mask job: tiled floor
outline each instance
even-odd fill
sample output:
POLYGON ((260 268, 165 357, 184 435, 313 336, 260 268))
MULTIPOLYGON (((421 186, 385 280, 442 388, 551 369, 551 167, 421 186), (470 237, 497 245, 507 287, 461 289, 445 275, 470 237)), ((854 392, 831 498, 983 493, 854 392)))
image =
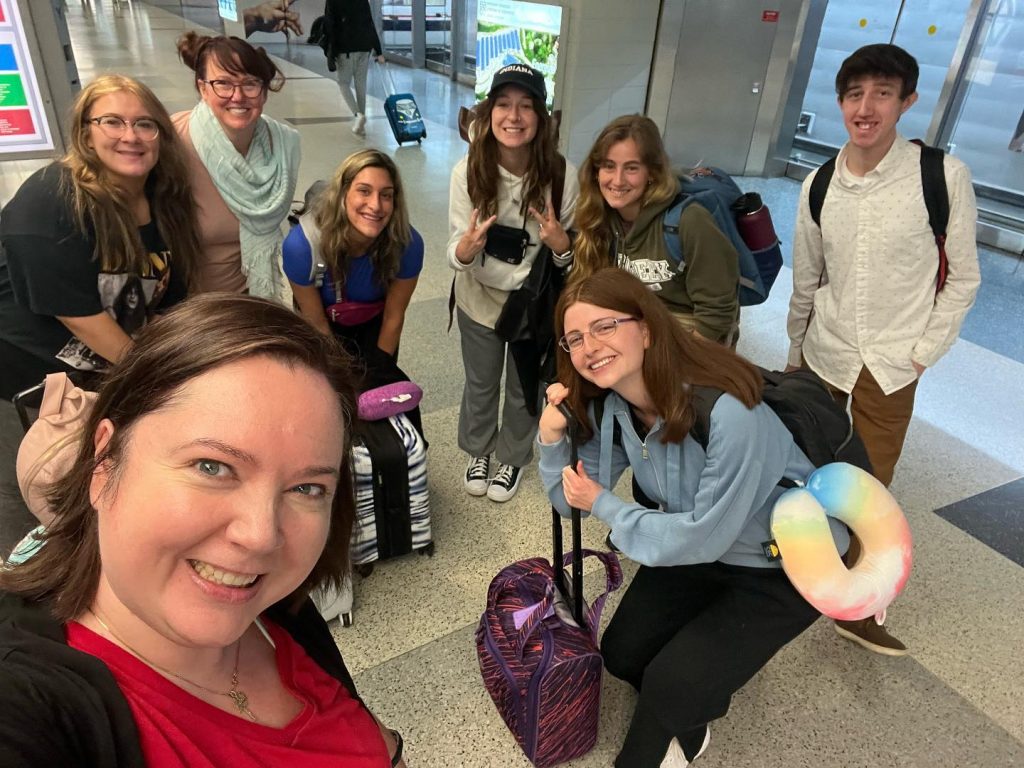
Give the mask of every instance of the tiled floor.
MULTIPOLYGON (((986 285, 974 314, 986 317, 926 378, 919 389, 917 412, 893 489, 907 513, 915 538, 915 566, 906 591, 890 612, 890 627, 913 649, 910 658, 877 657, 841 641, 823 619, 781 653, 735 697, 729 716, 715 724, 711 749, 696 765, 769 768, 785 766, 915 766, 1024 766, 1024 568, 986 545, 999 546, 977 527, 992 497, 972 498, 1019 481, 1024 472, 1024 358, 1021 350, 1020 284, 1003 299, 991 299, 1017 268, 1001 254, 986 254, 993 290, 986 285)), ((548 552, 548 513, 534 469, 528 469, 520 494, 504 507, 464 495, 459 482, 465 461, 454 442, 462 377, 457 332, 445 333, 450 272, 444 261, 449 170, 466 148, 451 127, 452 109, 470 98, 468 92, 433 74, 398 70, 395 78, 419 94, 430 136, 422 145, 396 148, 372 84, 366 140, 354 137, 335 83, 290 60, 280 65, 293 80, 268 103, 269 114, 294 121, 304 140, 299 190, 329 173, 347 153, 368 144, 393 152, 411 194, 411 218, 428 244, 424 272, 409 312, 402 348, 402 364, 424 388, 424 421, 431 442, 430 477, 437 551, 433 558, 413 556, 382 565, 358 585, 354 627, 334 631, 362 693, 380 717, 404 731, 410 766, 417 768, 527 766, 480 683, 472 636, 490 577, 511 560, 548 552)), ((76 59, 84 82, 101 71, 124 71, 148 82, 172 110, 188 108, 196 99, 187 71, 176 59, 173 40, 200 17, 177 15, 143 2, 68 1, 76 59)), ((768 303, 744 311, 741 351, 763 365, 780 366, 784 359, 789 273, 786 269, 768 303)), ((625 685, 605 677, 601 737, 595 750, 573 766, 609 766, 628 722, 635 696, 625 685)), ((790 240, 797 185, 781 179, 744 181, 768 199, 785 242, 790 240)), ((0 405, 0 478, 9 479, 19 431, 11 407, 0 405)), ((31 522, 15 499, 0 500, 0 547, 7 549, 31 522)), ((6 199, 36 164, 3 164, 0 199, 6 199)), ((600 546, 606 531, 595 521, 584 525, 585 544, 600 546)), ((1019 553, 1021 532, 992 520, 989 528, 1010 537, 1019 553)), ((1020 504, 1001 507, 1008 520, 1018 520, 1020 504)))

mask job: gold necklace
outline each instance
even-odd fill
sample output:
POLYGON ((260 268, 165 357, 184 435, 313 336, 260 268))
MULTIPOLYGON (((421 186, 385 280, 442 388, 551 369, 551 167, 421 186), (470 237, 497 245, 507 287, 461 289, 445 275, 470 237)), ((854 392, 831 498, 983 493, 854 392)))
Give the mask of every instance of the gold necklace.
POLYGON ((164 673, 180 680, 194 687, 209 693, 230 698, 240 713, 244 715, 254 722, 258 722, 257 717, 249 707, 247 694, 238 688, 239 678, 238 670, 240 654, 241 638, 236 643, 236 657, 231 679, 231 687, 229 691, 219 691, 208 688, 154 663, 138 652, 114 632, 110 627, 92 608, 88 610, 102 627, 116 640, 129 651, 150 666, 164 673))

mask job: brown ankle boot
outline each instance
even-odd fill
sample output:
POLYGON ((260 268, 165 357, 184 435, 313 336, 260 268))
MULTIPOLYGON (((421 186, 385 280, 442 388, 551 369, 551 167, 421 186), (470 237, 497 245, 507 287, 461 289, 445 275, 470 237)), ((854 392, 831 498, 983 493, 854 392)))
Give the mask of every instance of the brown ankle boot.
POLYGON ((871 651, 881 654, 893 656, 902 656, 908 653, 907 647, 901 642, 889 634, 883 625, 879 625, 872 616, 868 618, 854 621, 844 621, 836 620, 834 624, 835 630, 839 635, 871 651))

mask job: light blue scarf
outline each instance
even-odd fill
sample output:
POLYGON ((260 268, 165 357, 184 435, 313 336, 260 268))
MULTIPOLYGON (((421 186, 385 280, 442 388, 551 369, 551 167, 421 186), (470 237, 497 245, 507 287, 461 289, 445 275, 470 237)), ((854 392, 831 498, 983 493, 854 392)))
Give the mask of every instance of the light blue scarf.
POLYGON ((282 240, 281 224, 288 214, 294 195, 300 161, 300 140, 297 130, 265 116, 260 118, 247 155, 242 157, 232 144, 207 104, 202 101, 192 110, 189 127, 193 145, 226 205, 240 222, 241 269, 246 278, 250 295, 285 301, 287 285, 280 267, 282 240))

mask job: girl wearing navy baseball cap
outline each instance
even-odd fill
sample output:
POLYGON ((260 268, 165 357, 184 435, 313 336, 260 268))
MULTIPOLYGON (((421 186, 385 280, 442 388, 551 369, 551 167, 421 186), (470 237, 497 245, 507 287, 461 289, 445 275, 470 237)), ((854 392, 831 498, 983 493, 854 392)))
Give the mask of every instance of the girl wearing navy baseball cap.
POLYGON ((570 233, 578 194, 577 171, 558 153, 552 122, 546 106, 546 89, 543 75, 525 64, 510 64, 495 73, 487 98, 475 108, 468 155, 453 168, 450 189, 448 260, 456 275, 453 288, 466 378, 459 419, 459 447, 470 455, 463 483, 468 493, 498 502, 510 500, 518 490, 523 467, 530 462, 537 423, 540 378, 538 369, 543 353, 534 336, 515 341, 506 328, 526 317, 509 298, 530 278, 534 265, 559 271, 571 263, 573 255, 570 233), (498 412, 503 371, 505 375, 504 404, 500 422, 498 412))

